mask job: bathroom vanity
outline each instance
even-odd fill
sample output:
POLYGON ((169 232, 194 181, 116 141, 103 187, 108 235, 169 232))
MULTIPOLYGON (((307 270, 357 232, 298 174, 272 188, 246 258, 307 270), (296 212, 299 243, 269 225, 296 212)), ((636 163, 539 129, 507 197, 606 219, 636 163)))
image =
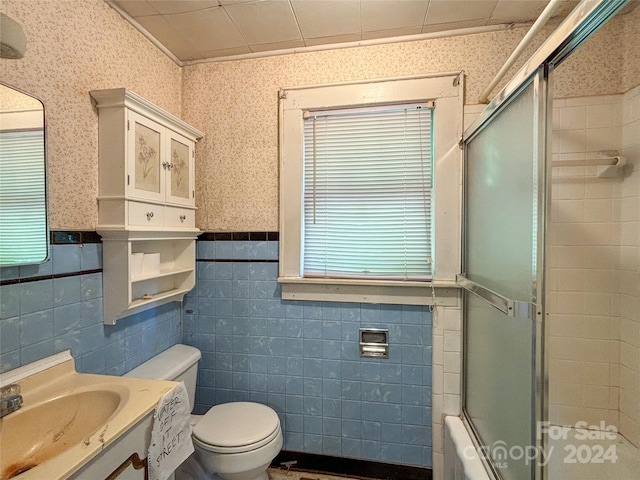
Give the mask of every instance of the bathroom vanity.
POLYGON ((3 386, 16 385, 23 400, 21 408, 3 417, 0 429, 0 480, 15 478, 22 480, 59 479, 77 479, 142 480, 148 477, 146 458, 151 436, 155 408, 161 398, 176 386, 175 382, 76 373, 71 353, 67 351, 0 375, 0 382, 3 386))

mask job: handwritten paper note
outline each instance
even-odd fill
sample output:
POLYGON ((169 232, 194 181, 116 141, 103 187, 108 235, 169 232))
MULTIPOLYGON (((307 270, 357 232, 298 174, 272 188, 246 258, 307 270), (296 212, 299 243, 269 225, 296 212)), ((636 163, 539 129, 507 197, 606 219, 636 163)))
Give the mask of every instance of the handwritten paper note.
POLYGON ((154 417, 154 423, 148 455, 149 475, 149 480, 166 480, 176 469, 182 463, 193 453, 194 449, 191 434, 189 398, 184 383, 182 383, 166 394, 158 403, 154 417))

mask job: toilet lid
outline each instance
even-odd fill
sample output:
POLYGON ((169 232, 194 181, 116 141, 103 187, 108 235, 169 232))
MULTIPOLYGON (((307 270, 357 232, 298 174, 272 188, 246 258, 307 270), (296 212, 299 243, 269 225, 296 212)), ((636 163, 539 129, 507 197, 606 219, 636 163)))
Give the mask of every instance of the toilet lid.
POLYGON ((197 441, 210 447, 225 449, 246 450, 257 448, 269 442, 277 435, 280 425, 278 416, 274 410, 265 405, 249 402, 233 402, 213 406, 195 426, 192 434, 197 441))

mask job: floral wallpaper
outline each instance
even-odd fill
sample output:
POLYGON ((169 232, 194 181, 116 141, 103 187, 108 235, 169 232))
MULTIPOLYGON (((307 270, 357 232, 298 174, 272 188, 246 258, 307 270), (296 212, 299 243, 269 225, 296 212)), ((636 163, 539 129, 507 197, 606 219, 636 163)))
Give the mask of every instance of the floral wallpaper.
POLYGON ((98 136, 98 112, 92 107, 88 91, 96 89, 126 87, 178 116, 181 112, 181 69, 102 0, 75 0, 61 1, 39 0, 1 0, 0 10, 18 22, 24 30, 28 40, 27 50, 23 60, 0 59, 0 81, 29 93, 41 100, 45 106, 47 129, 48 185, 50 225, 51 229, 78 229, 95 230, 97 222, 98 136))
POLYGON ((640 50, 637 45, 640 45, 640 6, 637 6, 632 12, 624 16, 624 51, 623 62, 624 66, 623 77, 623 88, 621 93, 627 92, 638 85, 640 81, 640 50))
POLYGON ((38 109, 42 108, 41 103, 35 99, 15 90, 6 87, 0 84, 0 111, 4 111, 32 109, 38 109))
MULTIPOLYGON (((278 124, 277 90, 283 87, 465 70, 466 104, 475 104, 479 95, 527 31, 520 29, 421 41, 305 53, 219 63, 204 63, 180 68, 101 0, 2 0, 0 10, 21 24, 28 38, 27 54, 20 60, 0 60, 0 81, 37 96, 45 105, 47 122, 50 223, 52 229, 95 229, 97 221, 97 111, 91 107, 89 90, 124 86, 206 132, 196 151, 196 182, 197 226, 206 231, 273 231, 278 229, 278 124)), ((557 75, 556 86, 561 96, 595 95, 625 92, 640 79, 640 54, 636 46, 640 41, 640 8, 634 12, 610 23, 564 65, 568 76, 557 75), (578 86, 573 79, 582 78, 578 86)), ((553 27, 546 27, 520 58, 527 59, 553 27)), ((518 63, 506 78, 516 71, 518 63)))
MULTIPOLYGON (((205 132, 205 137, 197 146, 196 195, 198 207, 197 224, 201 229, 217 231, 278 230, 278 88, 296 86, 465 70, 466 104, 477 104, 477 98, 525 34, 526 29, 513 29, 488 33, 411 42, 286 55, 218 63, 203 63, 184 67, 183 104, 183 118, 205 132)), ((556 85, 559 96, 599 95, 622 92, 621 70, 623 62, 622 38, 625 20, 614 19, 573 57, 565 61, 566 76, 558 75, 556 85), (574 78, 580 78, 584 81, 577 85, 574 78)), ((509 79, 524 60, 531 55, 554 27, 545 27, 505 78, 509 79)), ((501 84, 492 93, 499 92, 501 84)))

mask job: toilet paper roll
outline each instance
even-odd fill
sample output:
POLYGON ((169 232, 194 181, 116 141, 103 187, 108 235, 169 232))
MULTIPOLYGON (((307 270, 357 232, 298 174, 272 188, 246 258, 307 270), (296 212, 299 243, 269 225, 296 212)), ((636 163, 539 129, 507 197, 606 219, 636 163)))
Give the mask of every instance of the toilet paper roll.
POLYGON ((143 257, 142 264, 142 273, 145 275, 154 275, 160 273, 160 253, 145 253, 143 257))
POLYGON ((142 275, 143 259, 144 253, 131 253, 131 275, 134 277, 138 277, 142 275))

